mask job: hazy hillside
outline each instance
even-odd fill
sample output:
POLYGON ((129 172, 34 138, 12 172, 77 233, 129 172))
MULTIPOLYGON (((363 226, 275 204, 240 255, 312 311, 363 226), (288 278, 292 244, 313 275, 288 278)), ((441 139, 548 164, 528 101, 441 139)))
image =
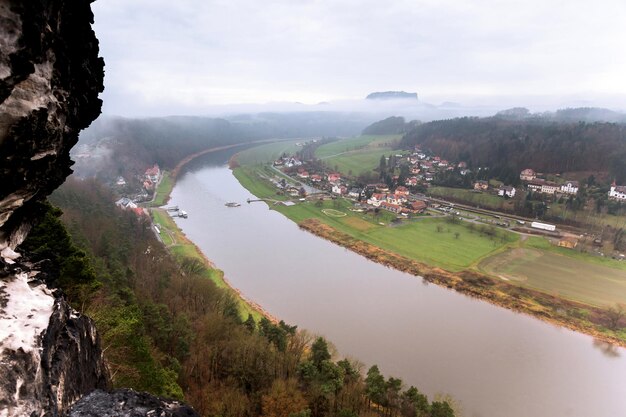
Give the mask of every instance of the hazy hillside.
POLYGON ((359 134, 361 130, 376 119, 370 114, 330 112, 311 112, 307 113, 275 113, 245 114, 223 118, 180 116, 138 119, 116 118, 102 118, 95 122, 81 134, 79 145, 84 145, 73 150, 76 163, 74 169, 79 176, 88 177, 96 176, 105 180, 111 180, 120 175, 129 178, 155 163, 166 169, 170 169, 186 156, 207 148, 235 143, 272 138, 289 138, 335 136, 349 136, 359 134))

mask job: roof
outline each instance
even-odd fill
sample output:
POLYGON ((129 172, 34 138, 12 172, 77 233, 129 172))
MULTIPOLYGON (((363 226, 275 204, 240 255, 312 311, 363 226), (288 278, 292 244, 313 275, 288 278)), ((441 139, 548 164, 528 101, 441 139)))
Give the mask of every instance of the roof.
POLYGON ((393 208, 397 209, 401 209, 402 207, 399 205, 391 203, 386 202, 382 202, 380 206, 393 208))

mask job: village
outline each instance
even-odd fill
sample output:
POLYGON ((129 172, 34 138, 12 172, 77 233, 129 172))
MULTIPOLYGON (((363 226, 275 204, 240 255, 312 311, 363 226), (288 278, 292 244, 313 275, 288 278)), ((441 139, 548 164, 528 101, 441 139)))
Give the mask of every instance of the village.
MULTIPOLYGON (((264 178, 275 187, 277 193, 288 197, 291 201, 284 201, 280 204, 292 205, 300 201, 330 200, 340 198, 351 202, 353 211, 376 214, 383 210, 396 217, 395 221, 422 216, 454 216, 461 220, 499 227, 522 233, 537 234, 556 239, 558 246, 574 249, 583 235, 595 244, 597 254, 601 254, 602 237, 554 222, 546 221, 537 216, 531 216, 475 205, 444 195, 434 195, 428 192, 441 178, 454 176, 466 179, 464 192, 479 194, 508 201, 523 201, 536 200, 538 206, 549 209, 551 202, 571 200, 577 198, 583 185, 577 181, 537 172, 531 168, 523 169, 519 175, 519 182, 514 186, 489 178, 489 167, 479 167, 472 172, 465 161, 452 162, 417 147, 410 151, 393 151, 381 157, 379 166, 374 169, 370 178, 378 178, 377 182, 363 182, 361 178, 339 172, 315 158, 314 150, 321 142, 317 140, 297 143, 298 148, 305 149, 309 146, 313 147, 313 152, 297 151, 283 154, 271 163, 271 173, 264 178)), ((146 168, 143 174, 132 181, 141 183, 141 190, 129 186, 123 177, 118 177, 114 185, 121 197, 115 203, 118 207, 144 215, 142 206, 160 204, 157 197, 159 184, 168 173, 162 171, 157 163, 146 168)), ((616 202, 626 201, 626 186, 619 186, 614 181, 606 197, 616 202)), ((186 211, 171 211, 172 216, 187 217, 186 211)))
MULTIPOLYGON (((410 152, 390 151, 391 155, 382 157, 377 171, 380 177, 380 182, 363 184, 359 179, 336 171, 314 159, 301 158, 297 154, 283 154, 272 163, 272 168, 291 179, 273 180, 274 184, 280 193, 304 200, 344 198, 353 202, 353 210, 369 212, 387 211, 397 216, 398 220, 425 215, 451 215, 470 222, 483 223, 523 233, 542 235, 553 238, 558 246, 575 249, 581 239, 592 242, 589 246, 595 248, 596 254, 602 255, 602 238, 567 225, 557 227, 558 223, 544 221, 537 217, 524 216, 509 212, 503 213, 493 209, 476 206, 446 198, 428 195, 428 190, 442 175, 454 175, 471 178, 475 178, 465 161, 452 162, 417 147, 410 152)), ((558 175, 539 173, 530 168, 520 171, 518 185, 509 185, 489 178, 489 167, 476 168, 487 179, 477 179, 469 183, 468 192, 479 193, 507 200, 537 200, 548 211, 551 202, 572 201, 577 198, 582 187, 579 181, 563 178, 558 175)), ((614 181, 607 195, 609 200, 626 201, 626 186, 618 186, 614 181)))
MULTIPOLYGON (((417 148, 411 154, 394 154, 385 158, 385 164, 392 167, 392 172, 397 166, 401 174, 390 176, 391 181, 371 184, 360 184, 352 178, 344 176, 340 173, 329 170, 323 165, 314 164, 295 155, 283 155, 273 162, 273 166, 295 179, 334 195, 355 199, 363 204, 400 214, 419 213, 425 208, 420 204, 414 206, 415 200, 424 201, 424 198, 416 198, 433 183, 437 175, 448 172, 464 176, 471 174, 466 162, 452 163, 436 155, 431 156, 417 148)), ((520 172, 521 186, 506 185, 494 180, 476 180, 473 184, 473 191, 492 194, 507 199, 513 198, 521 191, 539 194, 557 199, 577 196, 581 186, 577 180, 560 179, 558 182, 547 180, 548 175, 537 173, 531 167, 520 172)), ((617 186, 614 181, 608 194, 609 199, 620 201, 626 200, 626 186, 617 186)), ((299 189, 292 189, 294 195, 302 195, 299 189)), ((488 167, 477 169, 488 171, 488 167)))

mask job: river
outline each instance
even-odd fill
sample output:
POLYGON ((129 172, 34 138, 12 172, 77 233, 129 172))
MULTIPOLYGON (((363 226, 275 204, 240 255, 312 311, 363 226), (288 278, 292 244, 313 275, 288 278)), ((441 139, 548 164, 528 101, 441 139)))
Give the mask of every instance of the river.
POLYGON ((309 331, 326 337, 336 346, 340 355, 357 358, 367 366, 378 364, 384 375, 401 377, 406 385, 414 385, 431 398, 438 393, 448 393, 460 404, 464 417, 626 417, 626 350, 595 342, 593 338, 426 283, 419 278, 373 263, 365 258, 299 229, 295 224, 263 203, 245 204, 247 198, 254 198, 233 176, 225 164, 233 150, 203 156, 189 164, 181 175, 173 191, 170 203, 188 212, 189 219, 176 219, 179 226, 225 274, 230 283, 273 315, 309 331), (240 208, 228 208, 223 205, 231 200, 243 203, 240 208))

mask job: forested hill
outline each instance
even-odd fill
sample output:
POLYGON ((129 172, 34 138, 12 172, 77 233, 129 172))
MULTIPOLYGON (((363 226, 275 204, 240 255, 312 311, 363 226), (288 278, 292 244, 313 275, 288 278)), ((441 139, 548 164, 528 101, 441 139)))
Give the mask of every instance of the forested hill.
POLYGON ((120 175, 131 178, 140 172, 131 172, 136 169, 142 171, 156 163, 163 168, 170 169, 186 156, 211 147, 271 138, 287 138, 333 136, 348 136, 358 134, 363 128, 376 119, 374 115, 354 113, 326 112, 310 112, 306 113, 273 113, 251 114, 220 118, 182 116, 139 119, 115 118, 101 118, 81 134, 79 145, 85 145, 74 150, 76 163, 75 170, 79 176, 88 177, 95 176, 104 180, 110 180, 120 175), (88 153, 90 158, 80 158, 81 153, 88 153))
POLYGON ((509 172, 512 178, 518 177, 521 170, 528 167, 541 172, 555 173, 577 171, 607 171, 620 182, 626 181, 626 125, 609 123, 561 123, 539 119, 521 120, 513 120, 497 117, 490 118, 461 118, 430 122, 416 126, 403 137, 400 145, 406 148, 412 148, 416 145, 452 161, 466 161, 471 168, 486 167, 503 172, 509 172))
POLYGON ((364 135, 377 135, 400 134, 405 133, 415 126, 417 126, 420 122, 416 120, 406 123, 404 117, 392 117, 385 119, 374 123, 365 128, 362 133, 364 135))

